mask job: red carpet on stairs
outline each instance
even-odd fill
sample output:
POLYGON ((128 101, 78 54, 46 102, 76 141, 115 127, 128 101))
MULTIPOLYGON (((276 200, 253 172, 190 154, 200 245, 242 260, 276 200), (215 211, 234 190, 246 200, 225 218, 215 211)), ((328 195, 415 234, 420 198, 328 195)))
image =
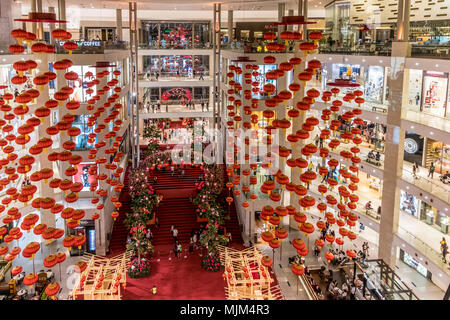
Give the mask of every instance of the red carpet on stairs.
MULTIPOLYGON (((201 257, 198 255, 199 251, 194 251, 193 255, 187 252, 187 246, 183 245, 183 256, 179 259, 172 257, 170 261, 168 252, 172 250, 172 246, 168 245, 164 246, 158 246, 154 248, 161 251, 161 256, 152 258, 152 269, 149 277, 138 279, 127 278, 127 286, 123 293, 122 300, 148 300, 152 299, 157 300, 225 300, 224 285, 224 281, 222 277, 222 272, 210 272, 206 271, 201 268, 201 257), (153 284, 157 286, 157 294, 153 296, 152 291, 153 284), (184 258, 184 253, 186 253, 187 259, 184 258), (157 261, 159 257, 160 261, 157 261)), ((156 256, 158 251, 155 251, 156 256)))
POLYGON ((175 198, 163 199, 156 211, 159 222, 159 227, 152 226, 153 239, 152 241, 153 245, 173 245, 174 241, 170 230, 172 225, 178 230, 178 241, 182 243, 189 243, 190 236, 192 229, 198 229, 199 227, 196 216, 195 207, 186 196, 185 198, 175 198))
MULTIPOLYGON (((201 268, 201 262, 200 251, 196 250, 193 254, 188 254, 188 246, 191 230, 199 228, 196 213, 196 206, 190 202, 189 196, 195 192, 195 184, 199 179, 199 175, 204 171, 199 167, 186 166, 183 178, 176 171, 173 177, 170 168, 150 171, 148 180, 158 194, 163 194, 163 199, 155 210, 159 223, 159 227, 151 226, 153 237, 154 252, 152 260, 152 269, 149 277, 137 279, 127 278, 127 286, 123 293, 122 299, 129 300, 144 300, 148 299, 171 300, 175 299, 198 300, 210 299, 219 300, 225 299, 224 284, 221 272, 208 272, 201 268), (183 255, 181 259, 175 258, 173 252, 173 239, 170 229, 173 224, 178 230, 178 239, 183 246, 183 255), (153 284, 157 286, 157 294, 153 296, 152 291, 153 284), (154 176, 158 177, 154 183, 154 176), (186 253, 187 259, 183 258, 186 253)), ((127 212, 131 212, 129 190, 128 171, 124 181, 125 187, 120 196, 121 206, 119 217, 115 221, 110 243, 110 255, 120 254, 125 248, 128 231, 123 222, 127 212)), ((228 189, 224 188, 223 192, 218 198, 229 215, 231 220, 226 220, 226 230, 232 234, 233 246, 242 248, 242 239, 234 203, 229 207, 225 200, 228 195, 228 189)), ((202 252, 206 254, 206 249, 202 252)))

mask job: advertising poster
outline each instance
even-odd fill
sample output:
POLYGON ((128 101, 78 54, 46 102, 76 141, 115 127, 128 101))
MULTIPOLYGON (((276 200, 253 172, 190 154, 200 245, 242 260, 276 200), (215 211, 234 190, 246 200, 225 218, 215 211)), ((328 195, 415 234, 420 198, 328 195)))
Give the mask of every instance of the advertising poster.
POLYGON ((425 73, 423 83, 423 88, 422 92, 423 96, 422 109, 424 113, 426 113, 442 117, 445 117, 446 111, 447 92, 448 80, 448 74, 440 72, 429 72, 429 71, 425 73))
POLYGON ((88 170, 90 165, 95 164, 93 163, 81 163, 77 165, 77 167, 78 171, 76 175, 73 176, 73 182, 79 182, 83 184, 83 188, 82 191, 89 191, 90 185, 91 187, 91 183, 95 181, 95 177, 90 175, 89 176, 88 170))
POLYGON ((83 150, 93 148, 93 147, 95 143, 88 143, 88 135, 93 132, 96 127, 96 125, 92 126, 94 127, 87 126, 89 115, 76 115, 75 120, 72 124, 73 127, 78 127, 81 131, 81 133, 77 136, 73 138, 73 142, 74 141, 76 145, 75 149, 78 150, 83 150))
POLYGON ((89 99, 96 94, 96 86, 90 87, 95 91, 90 95, 86 94, 86 90, 87 88, 86 83, 93 80, 96 74, 96 68, 91 68, 88 66, 73 66, 68 69, 68 71, 76 72, 78 75, 78 80, 68 81, 69 85, 75 90, 71 96, 71 99, 81 102, 85 102, 89 99), (89 71, 93 75, 89 78, 89 71), (88 75, 88 77, 85 76, 88 75))
POLYGON ((409 77, 408 98, 408 106, 413 110, 418 112, 420 111, 420 107, 422 94, 422 84, 423 72, 422 70, 410 69, 409 77))
POLYGON ((400 209, 405 212, 416 217, 418 216, 418 202, 417 198, 413 195, 408 193, 401 190, 400 205, 400 209))
MULTIPOLYGON (((59 117, 59 111, 57 108, 56 110, 52 110, 51 115, 50 124, 51 126, 55 126, 58 121, 59 117)), ((52 136, 53 142, 52 148, 59 148, 60 146, 60 135, 58 134, 52 136)))
POLYGON ((367 70, 367 76, 365 86, 365 96, 367 101, 370 101, 380 103, 382 102, 383 87, 384 79, 384 68, 380 66, 370 66, 367 70))

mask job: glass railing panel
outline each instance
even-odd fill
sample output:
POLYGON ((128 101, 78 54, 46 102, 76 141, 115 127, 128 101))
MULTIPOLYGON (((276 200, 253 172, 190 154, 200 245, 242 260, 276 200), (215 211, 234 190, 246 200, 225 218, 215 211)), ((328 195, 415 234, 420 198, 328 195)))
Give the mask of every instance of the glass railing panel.
POLYGON ((400 225, 398 228, 397 235, 402 239, 407 242, 416 249, 427 258, 435 264, 444 272, 450 275, 450 268, 444 262, 442 258, 442 253, 434 249, 423 241, 402 227, 400 225))
POLYGON ((411 48, 411 57, 424 57, 429 58, 446 59, 450 59, 450 43, 440 44, 424 44, 412 43, 411 48))
MULTIPOLYGON (((433 179, 423 177, 416 175, 415 177, 411 169, 409 166, 403 168, 402 179, 416 186, 421 189, 430 193, 436 196, 445 202, 450 204, 450 188, 443 184, 442 185, 438 182, 433 179)), ((421 170, 425 170, 422 167, 421 170)))

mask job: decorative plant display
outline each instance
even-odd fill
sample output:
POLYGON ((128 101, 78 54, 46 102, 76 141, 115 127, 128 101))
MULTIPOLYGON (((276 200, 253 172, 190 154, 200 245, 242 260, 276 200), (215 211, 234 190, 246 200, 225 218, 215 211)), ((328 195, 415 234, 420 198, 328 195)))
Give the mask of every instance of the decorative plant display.
POLYGON ((137 259, 132 259, 127 270, 127 274, 132 278, 140 278, 149 276, 151 271, 151 264, 149 260, 145 258, 143 258, 139 260, 137 259))
POLYGON ((219 235, 219 226, 223 224, 225 219, 227 218, 226 213, 222 206, 217 201, 217 197, 222 192, 224 180, 222 168, 216 165, 204 165, 204 180, 197 185, 197 193, 193 201, 197 206, 199 217, 203 217, 209 219, 205 229, 200 236, 199 243, 206 248, 208 253, 202 260, 202 267, 210 271, 218 271, 220 268, 220 261, 217 250, 217 245, 226 245, 228 242, 228 238, 224 235, 219 235), (217 267, 217 261, 219 261, 219 265, 217 267))
POLYGON ((147 147, 144 152, 144 156, 151 155, 158 151, 159 149, 159 144, 158 142, 161 137, 161 130, 155 125, 151 125, 149 126, 144 128, 143 138, 148 140, 148 144, 147 147))

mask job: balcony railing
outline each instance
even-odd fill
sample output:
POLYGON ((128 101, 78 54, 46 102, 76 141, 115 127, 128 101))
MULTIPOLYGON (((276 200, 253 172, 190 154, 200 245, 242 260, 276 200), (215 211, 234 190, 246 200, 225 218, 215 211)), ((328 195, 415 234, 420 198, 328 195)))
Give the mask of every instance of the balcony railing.
POLYGON ((443 45, 438 44, 432 45, 434 44, 414 44, 413 42, 411 49, 411 56, 414 57, 439 58, 437 59, 450 59, 450 44, 441 44, 443 45))
POLYGON ((402 179, 435 196, 436 196, 443 201, 450 204, 450 188, 439 184, 439 182, 434 181, 430 179, 418 176, 414 177, 412 170, 408 168, 403 168, 402 179))
POLYGON ((190 43, 181 42, 169 43, 159 43, 155 41, 153 41, 149 43, 140 43, 139 45, 139 49, 163 50, 168 49, 178 49, 182 50, 187 49, 212 49, 212 44, 208 42, 204 43, 197 43, 193 45, 190 43))
POLYGON ((397 234, 400 238, 407 242, 416 249, 427 258, 435 264, 444 272, 450 275, 450 267, 443 261, 442 257, 442 253, 434 249, 430 246, 405 229, 399 226, 397 234))

